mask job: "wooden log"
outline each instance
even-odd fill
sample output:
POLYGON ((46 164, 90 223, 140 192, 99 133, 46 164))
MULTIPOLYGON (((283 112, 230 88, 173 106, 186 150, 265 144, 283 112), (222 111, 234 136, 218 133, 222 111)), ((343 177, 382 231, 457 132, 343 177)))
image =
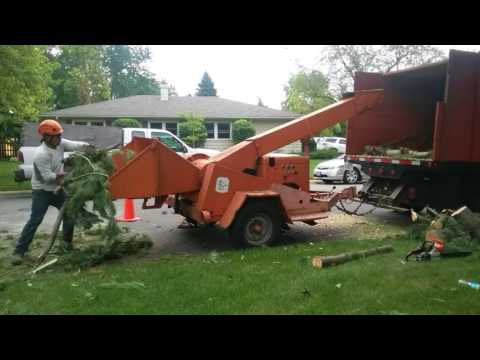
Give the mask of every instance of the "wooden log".
POLYGON ((312 259, 312 265, 315 267, 322 268, 331 266, 335 266, 341 264, 354 260, 366 257, 375 255, 388 253, 393 251, 393 246, 383 246, 367 250, 347 253, 332 256, 317 256, 312 259))

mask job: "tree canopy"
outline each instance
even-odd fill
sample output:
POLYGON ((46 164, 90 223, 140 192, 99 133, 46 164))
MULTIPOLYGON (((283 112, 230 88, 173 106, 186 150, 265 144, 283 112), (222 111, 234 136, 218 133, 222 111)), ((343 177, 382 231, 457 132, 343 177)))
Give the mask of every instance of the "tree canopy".
POLYGON ((54 92, 54 96, 55 108, 60 109, 66 108, 78 105, 88 104, 110 99, 110 88, 107 69, 104 66, 104 55, 102 46, 94 45, 64 45, 58 47, 58 54, 54 59, 59 63, 53 75, 52 81, 54 92))
POLYGON ((146 68, 146 64, 151 58, 151 53, 149 47, 121 45, 110 45, 104 47, 104 52, 105 66, 107 67, 110 80, 111 95, 113 99, 136 95, 156 95, 160 94, 160 88, 159 83, 151 72, 146 68))
POLYGON ((54 65, 50 63, 47 55, 48 47, 37 45, 1 45, 0 50, 0 121, 4 122, 31 120, 36 119, 41 112, 47 110, 49 105, 49 101, 52 94, 49 84, 54 65))
MULTIPOLYGON (((301 114, 307 114, 322 108, 334 102, 335 100, 329 91, 329 84, 328 80, 321 72, 314 70, 308 71, 302 68, 298 73, 291 75, 288 83, 284 88, 286 95, 286 99, 283 104, 283 107, 290 111, 301 114)), ((326 136, 344 136, 346 129, 346 123, 340 123, 320 132, 319 135, 326 136)))
POLYGON ((199 84, 195 95, 198 96, 217 96, 217 91, 214 86, 214 84, 212 80, 207 72, 206 71, 203 75, 201 80, 199 84))
POLYGON ((320 63, 328 68, 328 72, 327 77, 329 78, 332 92, 338 97, 343 93, 352 89, 355 72, 389 72, 399 70, 407 67, 416 66, 442 60, 445 56, 443 51, 433 46, 427 45, 328 45, 321 55, 321 59, 320 63))

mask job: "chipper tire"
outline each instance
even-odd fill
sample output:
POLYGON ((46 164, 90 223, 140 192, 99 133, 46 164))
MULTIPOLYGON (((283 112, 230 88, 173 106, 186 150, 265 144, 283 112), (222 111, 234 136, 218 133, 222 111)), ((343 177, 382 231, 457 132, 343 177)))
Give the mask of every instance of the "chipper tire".
POLYGON ((248 201, 240 210, 237 214, 236 218, 229 230, 229 238, 241 246, 246 247, 255 247, 272 245, 280 236, 281 232, 282 218, 274 201, 248 201))

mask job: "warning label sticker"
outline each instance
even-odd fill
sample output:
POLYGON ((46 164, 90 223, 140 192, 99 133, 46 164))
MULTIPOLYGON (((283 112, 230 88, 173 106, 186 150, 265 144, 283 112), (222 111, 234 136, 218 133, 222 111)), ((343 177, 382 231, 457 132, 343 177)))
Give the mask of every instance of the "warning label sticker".
POLYGON ((218 177, 216 180, 216 192, 221 193, 225 193, 229 191, 229 178, 225 177, 218 177))

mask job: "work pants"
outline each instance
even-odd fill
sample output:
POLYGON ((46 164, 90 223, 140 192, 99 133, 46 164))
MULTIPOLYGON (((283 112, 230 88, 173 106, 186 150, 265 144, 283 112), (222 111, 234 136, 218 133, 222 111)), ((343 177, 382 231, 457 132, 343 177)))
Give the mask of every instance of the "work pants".
MULTIPOLYGON (((33 239, 38 227, 42 222, 50 204, 58 209, 60 209, 66 199, 65 192, 61 191, 57 194, 51 191, 39 190, 32 190, 32 206, 30 219, 24 227, 16 245, 15 252, 16 254, 23 255, 28 251, 29 246, 33 239)), ((73 239, 74 227, 74 221, 68 217, 66 212, 63 219, 63 240, 68 243, 71 243, 73 239)))

